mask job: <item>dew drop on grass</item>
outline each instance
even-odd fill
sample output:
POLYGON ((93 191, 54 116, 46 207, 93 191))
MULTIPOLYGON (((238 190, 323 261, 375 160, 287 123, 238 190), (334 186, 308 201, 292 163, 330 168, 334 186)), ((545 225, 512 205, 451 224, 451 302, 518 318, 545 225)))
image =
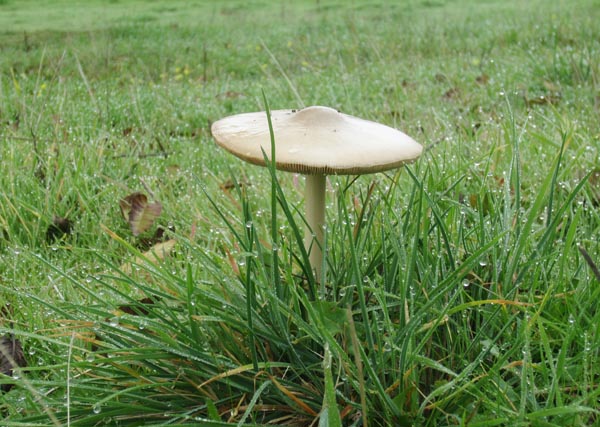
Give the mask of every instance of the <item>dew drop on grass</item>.
POLYGON ((118 326, 119 322, 119 318, 117 316, 113 316, 109 321, 110 326, 114 327, 118 326))
POLYGON ((589 339, 588 334, 587 332, 584 332, 584 350, 586 353, 591 351, 592 350, 592 346, 589 339))
POLYGON ((101 411, 101 405, 97 403, 92 406, 92 410, 94 414, 99 414, 101 411))
POLYGON ((465 279, 464 281, 463 279, 462 285, 464 289, 465 287, 465 289, 469 287, 470 285, 470 284, 469 280, 465 279))

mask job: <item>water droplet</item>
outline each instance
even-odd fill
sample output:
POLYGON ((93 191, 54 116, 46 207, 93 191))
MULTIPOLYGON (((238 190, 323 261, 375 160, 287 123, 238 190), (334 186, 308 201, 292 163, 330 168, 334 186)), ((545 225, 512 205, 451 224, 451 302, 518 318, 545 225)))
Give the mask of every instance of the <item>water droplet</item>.
POLYGON ((109 325, 113 327, 114 327, 118 326, 119 322, 119 317, 117 316, 113 316, 109 321, 109 325))
POLYGON ((462 285, 464 289, 465 287, 465 289, 469 287, 470 285, 470 284, 469 280, 465 279, 464 281, 463 279, 462 285))
POLYGON ((92 406, 92 410, 94 414, 99 414, 101 411, 101 405, 97 403, 92 406))
POLYGON ((584 351, 586 352, 590 352, 592 349, 592 345, 589 340, 588 333, 586 332, 585 331, 583 336, 584 340, 584 351))

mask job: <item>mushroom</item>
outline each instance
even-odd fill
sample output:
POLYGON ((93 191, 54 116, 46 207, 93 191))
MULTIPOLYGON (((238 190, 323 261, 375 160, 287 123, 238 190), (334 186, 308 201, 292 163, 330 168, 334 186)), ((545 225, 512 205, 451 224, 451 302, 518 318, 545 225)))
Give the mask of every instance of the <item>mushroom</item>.
MULTIPOLYGON (((321 276, 323 229, 325 222, 325 175, 356 175, 373 173, 399 167, 418 158, 422 152, 422 146, 403 133, 391 127, 348 115, 328 107, 312 106, 297 110, 275 110, 270 112, 275 143, 275 164, 277 169, 306 175, 305 200, 305 218, 307 225, 304 243, 314 273, 320 282, 321 276)), ((270 160, 271 143, 267 112, 255 112, 230 116, 214 122, 211 128, 212 135, 219 145, 238 157, 250 163, 265 166, 263 151, 270 160)))

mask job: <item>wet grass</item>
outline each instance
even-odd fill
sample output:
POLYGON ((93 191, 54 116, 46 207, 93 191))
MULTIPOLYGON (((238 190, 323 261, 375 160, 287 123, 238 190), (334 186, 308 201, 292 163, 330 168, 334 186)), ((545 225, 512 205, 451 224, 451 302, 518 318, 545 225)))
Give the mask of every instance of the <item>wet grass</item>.
POLYGON ((6 425, 432 425, 593 425, 598 422, 599 289, 600 120, 598 7, 586 0, 564 4, 545 2, 396 2, 137 2, 24 2, 0 1, 0 274, 1 330, 22 342, 28 366, 0 380, 15 385, 0 401, 6 425), (359 177, 329 177, 327 282, 319 284, 303 276, 307 266, 302 255, 302 179, 247 165, 218 149, 210 137, 210 123, 226 115, 264 109, 263 90, 272 109, 324 105, 400 128, 427 147, 421 160, 399 171, 359 177), (162 202, 163 212, 151 229, 136 238, 120 213, 119 199, 139 190, 162 202), (158 240, 175 239, 175 249, 157 263, 139 256, 158 240), (69 220, 69 228, 54 225, 56 217, 69 220))

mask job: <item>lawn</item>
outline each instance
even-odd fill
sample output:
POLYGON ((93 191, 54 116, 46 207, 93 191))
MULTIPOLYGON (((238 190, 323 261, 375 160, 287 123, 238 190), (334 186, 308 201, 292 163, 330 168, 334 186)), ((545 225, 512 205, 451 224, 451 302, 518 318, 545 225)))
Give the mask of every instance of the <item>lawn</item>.
POLYGON ((330 1, 0 0, 0 336, 0 354, 6 362, 17 344, 24 350, 20 369, 0 365, 0 409, 6 426, 176 425, 205 426, 600 426, 600 81, 600 8, 597 0, 549 1, 485 0, 330 1), (270 109, 296 109, 320 104, 400 129, 424 146, 422 158, 402 168, 378 174, 328 177, 324 281, 313 277, 303 245, 303 177, 247 164, 218 147, 211 136, 211 123, 228 115, 270 109))

